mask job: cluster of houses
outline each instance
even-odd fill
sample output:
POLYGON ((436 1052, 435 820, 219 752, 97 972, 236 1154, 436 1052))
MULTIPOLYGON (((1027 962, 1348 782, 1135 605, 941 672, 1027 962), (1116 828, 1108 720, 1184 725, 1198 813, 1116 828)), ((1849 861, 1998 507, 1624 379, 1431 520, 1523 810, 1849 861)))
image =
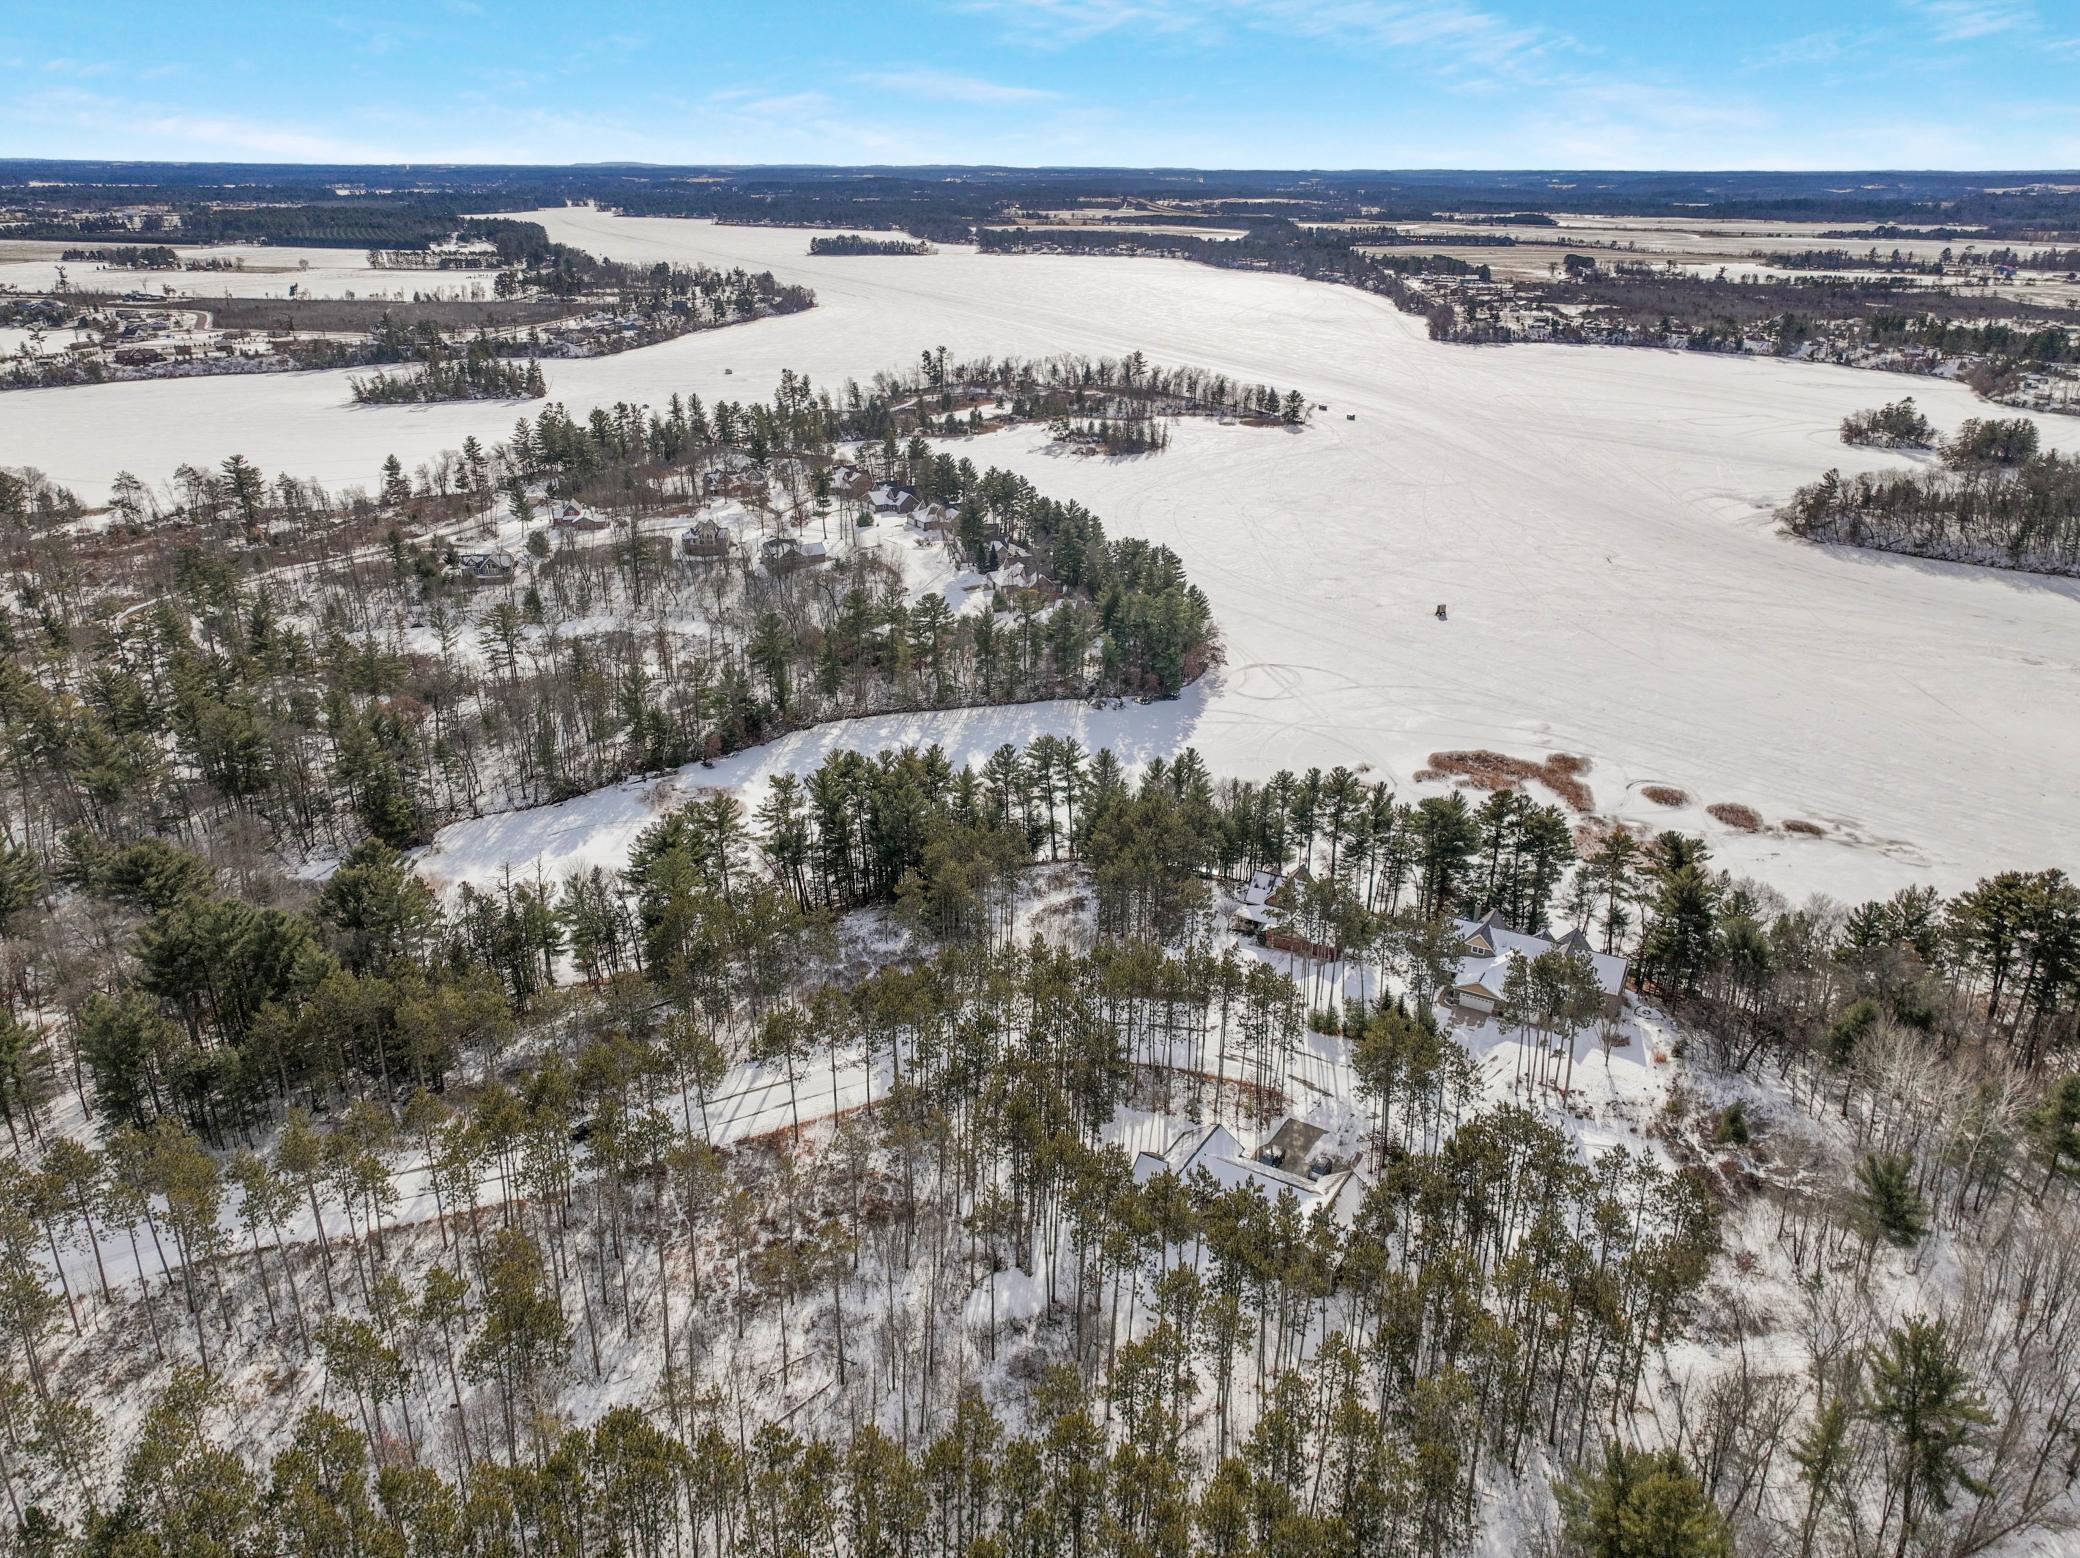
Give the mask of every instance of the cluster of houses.
POLYGON ((1603 996, 1605 1018, 1615 1020, 1622 1014, 1626 959, 1597 951, 1578 927, 1557 938, 1512 930, 1502 922, 1497 911, 1491 910, 1480 919, 1455 921, 1464 949, 1450 987, 1440 996, 1457 1009, 1479 1017, 1493 1016, 1501 1008, 1506 981, 1513 963, 1556 951, 1588 960, 1603 996))
MULTIPOLYGON (((915 486, 892 480, 877 480, 857 465, 842 462, 826 468, 830 493, 856 506, 858 528, 897 521, 922 545, 945 538, 954 528, 954 515, 944 503, 924 498, 915 486)), ((987 571, 966 568, 955 578, 955 587, 967 592, 1028 592, 1048 601, 1059 597, 1060 589, 1028 547, 1011 540, 999 523, 986 524, 983 535, 994 566, 987 571)), ((726 451, 701 477, 702 501, 764 502, 772 476, 740 451, 726 451)), ((703 516, 677 532, 672 552, 680 561, 695 564, 728 559, 738 549, 738 533, 720 519, 703 516)), ((757 561, 769 572, 781 572, 831 561, 829 546, 784 530, 757 543, 757 561)), ((556 534, 577 534, 607 530, 612 521, 575 500, 557 499, 548 503, 546 521, 556 534)), ((479 582, 496 582, 511 575, 511 557, 501 566, 498 554, 480 553, 474 566, 457 561, 453 570, 479 582)))
MULTIPOLYGON (((1160 1149, 1139 1151, 1131 1168, 1137 1184, 1168 1174, 1187 1181, 1209 1178, 1219 1190, 1247 1189, 1274 1203, 1291 1196, 1303 1218, 1320 1213, 1345 1227, 1354 1219, 1372 1182, 1360 1165, 1365 1154, 1329 1136, 1323 1127, 1289 1116, 1250 1147, 1232 1128, 1215 1122, 1179 1130, 1160 1149)), ((1579 929, 1555 937, 1514 931, 1493 913, 1455 922, 1462 953, 1447 985, 1436 993, 1439 1003, 1476 1018, 1492 1016, 1500 1006, 1509 969, 1517 961, 1557 951, 1586 958, 1604 995, 1606 1017, 1614 1020, 1623 1012, 1625 959, 1598 952, 1579 929)), ((1283 916, 1279 901, 1289 879, 1277 871, 1257 871, 1237 895, 1230 919, 1237 927, 1268 936, 1280 930, 1283 916)))
MULTIPOLYGON (((1597 950, 1579 927, 1556 936, 1512 930, 1496 911, 1491 910, 1480 918, 1454 921, 1462 949, 1449 983, 1435 994, 1438 1003, 1477 1021, 1494 1016, 1501 1008, 1511 966, 1554 951, 1587 961, 1602 996, 1604 1019, 1615 1022, 1623 1013, 1627 959, 1597 950)), ((1342 959, 1344 949, 1311 942, 1292 928, 1282 899, 1292 882, 1304 878, 1304 867, 1291 877, 1273 870, 1257 870, 1237 894, 1227 916, 1232 929, 1278 950, 1328 963, 1342 959)))

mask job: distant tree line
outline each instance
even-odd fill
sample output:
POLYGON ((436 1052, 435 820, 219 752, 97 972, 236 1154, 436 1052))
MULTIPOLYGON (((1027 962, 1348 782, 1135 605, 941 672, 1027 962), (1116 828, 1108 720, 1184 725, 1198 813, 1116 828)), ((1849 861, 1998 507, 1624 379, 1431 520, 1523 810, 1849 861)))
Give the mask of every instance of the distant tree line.
POLYGON ((139 270, 178 270, 183 264, 176 251, 165 245, 86 249, 73 248, 63 251, 62 260, 67 263, 92 263, 139 270))

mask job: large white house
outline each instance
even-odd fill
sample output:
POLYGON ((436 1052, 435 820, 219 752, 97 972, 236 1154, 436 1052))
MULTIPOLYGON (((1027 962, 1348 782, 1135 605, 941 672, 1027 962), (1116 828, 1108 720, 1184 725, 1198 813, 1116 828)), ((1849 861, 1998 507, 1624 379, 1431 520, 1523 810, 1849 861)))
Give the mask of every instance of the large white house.
POLYGON ((1492 910, 1481 919, 1455 921, 1465 947, 1451 986, 1441 996, 1448 1003, 1480 1015, 1492 1015, 1500 1008, 1510 967, 1518 958, 1531 959, 1554 949, 1587 957, 1604 997, 1605 1016, 1614 1019, 1622 1012, 1626 959, 1596 951, 1579 928, 1559 938, 1510 930, 1492 910))
POLYGON ((1339 1224, 1348 1225, 1356 1215, 1369 1184, 1355 1169, 1340 1168, 1324 1173, 1294 1172, 1249 1153, 1230 1130, 1219 1123, 1182 1130, 1162 1152, 1140 1151, 1132 1167, 1136 1183, 1145 1183, 1167 1170, 1186 1181, 1203 1169, 1223 1191, 1246 1186, 1272 1202, 1288 1191, 1296 1197, 1303 1216, 1324 1208, 1339 1224))

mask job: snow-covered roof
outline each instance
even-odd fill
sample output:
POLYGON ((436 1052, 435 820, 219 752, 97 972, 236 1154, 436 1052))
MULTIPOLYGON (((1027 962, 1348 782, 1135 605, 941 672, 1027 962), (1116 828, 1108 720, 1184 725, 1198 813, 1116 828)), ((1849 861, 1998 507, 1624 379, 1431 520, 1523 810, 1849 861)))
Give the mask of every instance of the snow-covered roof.
POLYGON ((1455 988, 1478 990, 1500 1000, 1511 962, 1520 957, 1533 958, 1555 949, 1585 955, 1593 967, 1596 981, 1606 997, 1618 997, 1622 992, 1627 960, 1596 951, 1578 928, 1556 939, 1509 929, 1493 911, 1479 920, 1458 920, 1455 925, 1469 949, 1460 962, 1454 981, 1455 988))
POLYGON ((1136 1183, 1145 1183, 1167 1170, 1183 1180, 1205 1171, 1222 1190, 1247 1187, 1273 1201, 1288 1191, 1296 1197, 1303 1216, 1325 1207, 1339 1223, 1348 1223, 1355 1215, 1368 1183, 1355 1170, 1341 1170, 1312 1179, 1257 1161, 1228 1128, 1218 1123, 1182 1130, 1162 1153, 1139 1152, 1132 1169, 1136 1183))

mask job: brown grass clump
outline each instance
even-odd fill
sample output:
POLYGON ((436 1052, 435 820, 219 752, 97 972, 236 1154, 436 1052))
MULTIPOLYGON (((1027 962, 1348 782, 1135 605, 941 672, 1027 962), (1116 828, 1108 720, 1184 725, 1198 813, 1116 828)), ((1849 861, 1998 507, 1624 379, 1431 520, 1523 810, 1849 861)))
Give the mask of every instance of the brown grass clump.
POLYGON ((1688 805, 1691 801, 1690 795, 1681 789, 1673 786, 1656 784, 1644 786, 1640 793, 1650 802, 1665 807, 1674 808, 1688 805))
POLYGON ((1783 822, 1782 827, 1786 832, 1816 837, 1825 835, 1825 829, 1819 825, 1805 820, 1790 819, 1783 822))
POLYGON ((1706 807, 1708 815, 1729 826, 1748 832, 1759 832, 1763 826, 1763 820, 1752 808, 1734 803, 1717 803, 1706 807))
POLYGON ((1507 789, 1532 780, 1540 783, 1576 812, 1589 813, 1595 806, 1590 788, 1577 776, 1588 767, 1586 760, 1564 753, 1536 762, 1487 749, 1430 753, 1427 768, 1416 773, 1419 780, 1457 774, 1468 787, 1489 790, 1507 789))
POLYGON ((1586 856, 1596 852, 1612 834, 1625 833, 1637 838, 1644 837, 1645 830, 1638 825, 1622 822, 1605 816, 1589 816, 1575 824, 1572 835, 1577 855, 1586 856))

